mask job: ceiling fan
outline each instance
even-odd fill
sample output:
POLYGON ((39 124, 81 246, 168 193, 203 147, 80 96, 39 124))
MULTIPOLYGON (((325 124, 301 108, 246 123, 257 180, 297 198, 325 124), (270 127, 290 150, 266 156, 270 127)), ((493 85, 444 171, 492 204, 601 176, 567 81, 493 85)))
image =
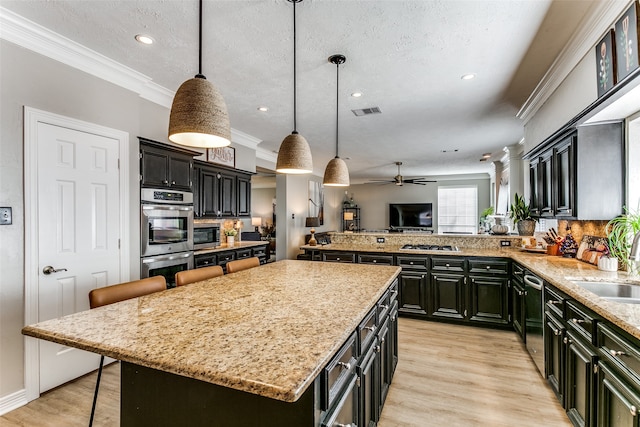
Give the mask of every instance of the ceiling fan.
POLYGON ((375 182, 394 183, 398 186, 402 186, 406 183, 408 184, 425 185, 430 182, 436 182, 438 181, 428 180, 425 178, 416 178, 404 179, 400 172, 400 167, 403 163, 399 161, 394 162, 398 168, 398 172, 396 176, 391 180, 374 180, 370 182, 375 182))

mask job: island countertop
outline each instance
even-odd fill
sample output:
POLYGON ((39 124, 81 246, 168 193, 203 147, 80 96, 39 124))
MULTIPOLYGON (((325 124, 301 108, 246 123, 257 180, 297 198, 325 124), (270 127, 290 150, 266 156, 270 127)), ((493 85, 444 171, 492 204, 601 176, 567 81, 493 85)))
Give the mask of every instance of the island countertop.
POLYGON ((353 264, 345 265, 289 260, 269 264, 251 269, 43 322, 23 328, 22 334, 94 352, 135 364, 287 402, 295 402, 313 382, 321 370, 372 308, 401 271, 400 267, 353 264))

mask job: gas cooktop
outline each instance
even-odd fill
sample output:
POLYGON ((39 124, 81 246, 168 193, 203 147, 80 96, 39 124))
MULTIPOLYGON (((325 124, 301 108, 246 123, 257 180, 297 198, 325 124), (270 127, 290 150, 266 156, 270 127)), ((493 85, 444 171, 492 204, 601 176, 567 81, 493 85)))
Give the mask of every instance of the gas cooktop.
POLYGON ((409 250, 425 250, 448 251, 459 251, 458 247, 449 245, 438 245, 416 244, 406 244, 400 248, 402 249, 409 250))

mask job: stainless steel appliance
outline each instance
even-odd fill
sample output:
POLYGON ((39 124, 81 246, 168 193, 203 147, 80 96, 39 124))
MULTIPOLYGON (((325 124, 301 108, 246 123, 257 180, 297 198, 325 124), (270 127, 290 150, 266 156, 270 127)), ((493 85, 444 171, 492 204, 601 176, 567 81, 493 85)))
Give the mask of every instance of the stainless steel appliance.
POLYGON ((168 289, 175 287, 175 275, 177 272, 194 268, 194 256, 192 251, 188 252, 183 252, 142 258, 141 263, 141 278, 150 277, 160 275, 164 276, 166 280, 168 289))
POLYGON ((193 251, 193 193, 143 188, 141 192, 141 253, 142 257, 189 251, 193 251))
POLYGON ((193 194, 188 192, 143 188, 141 192, 141 278, 161 275, 165 277, 168 287, 175 287, 175 272, 194 268, 193 243, 193 194))
POLYGON ((212 248, 220 245, 220 223, 194 223, 193 238, 193 250, 212 248))
POLYGON ((526 346, 529 353, 542 376, 545 377, 544 354, 544 322, 543 285, 543 280, 527 272, 524 275, 526 312, 525 326, 526 334, 526 346))

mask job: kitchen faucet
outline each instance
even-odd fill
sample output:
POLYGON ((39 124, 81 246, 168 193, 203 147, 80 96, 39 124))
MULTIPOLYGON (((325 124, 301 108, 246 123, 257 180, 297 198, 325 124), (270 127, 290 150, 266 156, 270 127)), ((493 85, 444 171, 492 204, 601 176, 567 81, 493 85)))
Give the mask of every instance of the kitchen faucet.
POLYGON ((635 235, 632 245, 629 259, 635 261, 640 261, 640 231, 638 231, 635 235))

